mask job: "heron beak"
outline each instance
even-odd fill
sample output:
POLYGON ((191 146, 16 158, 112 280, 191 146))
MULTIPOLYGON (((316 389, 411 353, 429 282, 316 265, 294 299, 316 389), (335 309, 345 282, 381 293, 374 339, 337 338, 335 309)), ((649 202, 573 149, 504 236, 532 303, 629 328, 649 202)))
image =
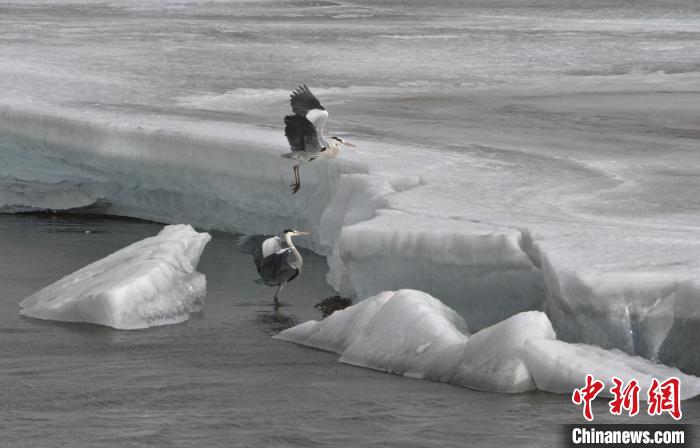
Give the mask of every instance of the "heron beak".
POLYGON ((347 146, 352 147, 354 148, 358 146, 357 145, 350 143, 346 141, 343 143, 347 146))
POLYGON ((303 236, 310 235, 310 232, 300 231, 295 231, 294 234, 294 236, 303 236))

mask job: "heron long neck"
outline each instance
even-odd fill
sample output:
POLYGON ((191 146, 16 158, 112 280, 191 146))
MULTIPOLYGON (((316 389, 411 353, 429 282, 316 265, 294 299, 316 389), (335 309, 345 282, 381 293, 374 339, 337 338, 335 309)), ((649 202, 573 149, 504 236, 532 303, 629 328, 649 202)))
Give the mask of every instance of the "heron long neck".
POLYGON ((301 255, 293 243, 290 234, 285 234, 285 240, 288 246, 291 250, 295 257, 296 261, 296 268, 300 271, 302 270, 303 262, 301 255))

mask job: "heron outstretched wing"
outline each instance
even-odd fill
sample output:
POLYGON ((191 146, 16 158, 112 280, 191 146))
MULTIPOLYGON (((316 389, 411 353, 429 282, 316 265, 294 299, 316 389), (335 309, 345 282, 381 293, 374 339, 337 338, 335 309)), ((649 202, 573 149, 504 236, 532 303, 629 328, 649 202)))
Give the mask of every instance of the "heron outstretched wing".
POLYGON ((264 258, 282 250, 281 240, 278 236, 258 234, 239 237, 235 242, 237 249, 243 252, 249 253, 253 255, 259 274, 264 258))
POLYGON ((325 110, 318 99, 312 94, 308 87, 305 84, 298 87, 290 94, 290 103, 294 114, 305 115, 311 110, 316 109, 325 110))
POLYGON ((319 139, 317 130, 309 120, 303 116, 294 114, 296 115, 289 115, 285 117, 285 134, 289 142, 291 150, 295 152, 299 151, 310 152, 320 152, 323 147, 319 139))
POLYGON ((304 84, 293 91, 290 97, 290 103, 294 114, 306 118, 315 128, 318 140, 323 144, 323 135, 325 123, 328 117, 328 113, 317 98, 312 94, 308 87, 304 84))

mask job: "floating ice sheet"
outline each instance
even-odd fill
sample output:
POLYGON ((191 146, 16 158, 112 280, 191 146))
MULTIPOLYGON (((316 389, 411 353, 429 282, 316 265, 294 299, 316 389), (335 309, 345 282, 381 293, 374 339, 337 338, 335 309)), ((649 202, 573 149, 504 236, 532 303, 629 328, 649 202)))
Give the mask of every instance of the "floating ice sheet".
MULTIPOLYGON (((652 378, 664 379, 674 376, 681 379, 683 400, 700 394, 700 378, 684 374, 680 370, 614 350, 604 350, 595 346, 558 341, 548 317, 542 312, 533 311, 520 313, 494 325, 469 335, 465 324, 459 315, 430 295, 414 290, 401 290, 397 292, 386 291, 333 314, 320 322, 309 321, 279 333, 274 338, 340 353, 340 361, 392 373, 450 383, 465 387, 489 391, 514 393, 537 389, 559 393, 569 393, 582 385, 588 372, 612 387, 612 376, 625 380, 637 379, 643 388, 648 387, 652 378)), ((609 388, 603 394, 609 396, 609 388)))
POLYGON ((28 297, 20 303, 22 315, 39 319, 100 324, 119 329, 139 329, 159 325, 178 323, 188 319, 190 313, 200 311, 206 291, 206 277, 195 270, 205 246, 211 238, 209 234, 196 232, 190 225, 171 225, 166 227, 157 235, 134 243, 63 278, 28 297))

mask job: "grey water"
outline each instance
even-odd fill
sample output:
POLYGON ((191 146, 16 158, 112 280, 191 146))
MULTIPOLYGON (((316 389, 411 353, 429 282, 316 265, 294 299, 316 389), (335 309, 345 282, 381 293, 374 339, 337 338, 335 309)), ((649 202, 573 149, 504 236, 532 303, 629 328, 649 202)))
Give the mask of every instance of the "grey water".
MULTIPOLYGON (((321 317, 313 305, 334 292, 325 282, 326 260, 306 251, 305 273, 284 291, 282 311, 275 313, 271 305, 271 290, 252 281, 256 276, 249 256, 235 251, 233 234, 214 233, 197 269, 207 276, 208 291, 203 312, 180 324, 126 332, 89 324, 49 322, 20 317, 17 303, 27 295, 77 269, 135 241, 157 233, 161 224, 107 217, 31 215, 0 215, 0 447, 96 447, 193 446, 296 447, 335 446, 455 447, 472 446, 561 446, 564 424, 584 422, 580 410, 565 396, 538 392, 512 395, 488 393, 372 371, 338 363, 336 355, 271 339, 273 334, 295 323, 321 317)), ((683 402, 684 421, 693 422, 700 414, 700 399, 683 402)), ((606 403, 599 400, 593 406, 599 422, 628 421, 609 417, 606 403)), ((636 416, 632 422, 668 422, 665 418, 636 416)))

